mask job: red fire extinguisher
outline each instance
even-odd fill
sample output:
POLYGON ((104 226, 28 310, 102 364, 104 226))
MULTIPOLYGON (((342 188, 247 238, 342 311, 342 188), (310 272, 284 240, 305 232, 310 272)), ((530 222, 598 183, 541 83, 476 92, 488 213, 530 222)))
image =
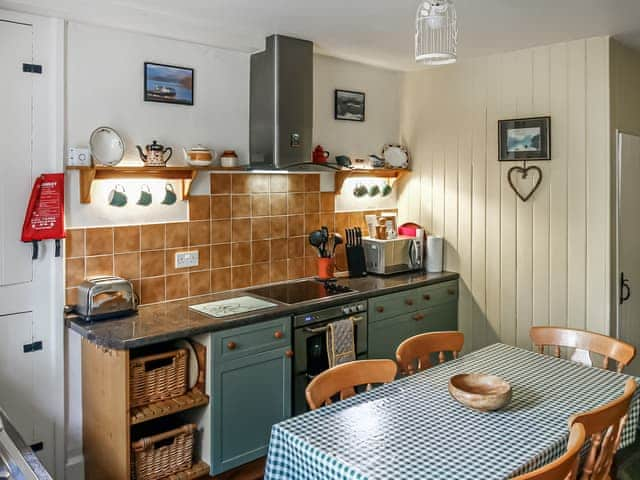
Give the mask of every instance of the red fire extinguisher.
POLYGON ((60 239, 65 238, 64 223, 64 174, 60 173, 54 174, 42 174, 35 180, 24 221, 21 238, 22 242, 31 242, 33 246, 33 259, 38 259, 38 242, 45 240, 55 240, 55 257, 61 256, 60 239))

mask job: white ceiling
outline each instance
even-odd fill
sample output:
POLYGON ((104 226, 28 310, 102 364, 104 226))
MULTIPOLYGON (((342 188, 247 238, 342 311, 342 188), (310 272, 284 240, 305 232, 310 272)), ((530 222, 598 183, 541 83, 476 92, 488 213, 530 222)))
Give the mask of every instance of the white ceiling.
MULTIPOLYGON (((400 70, 416 69, 413 59, 414 16, 419 0, 0 0, 0 7, 58 16, 68 19, 150 33, 233 49, 252 51, 263 48, 265 36, 275 33, 286 34, 315 41, 317 52, 400 70)), ((456 0, 459 26, 459 58, 465 58, 594 36, 610 34, 618 36, 623 42, 640 48, 640 0, 456 0)))

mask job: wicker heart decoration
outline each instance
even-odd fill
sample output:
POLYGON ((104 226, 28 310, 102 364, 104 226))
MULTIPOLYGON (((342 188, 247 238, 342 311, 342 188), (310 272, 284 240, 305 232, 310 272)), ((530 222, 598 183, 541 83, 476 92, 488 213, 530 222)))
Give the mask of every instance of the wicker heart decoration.
POLYGON ((509 169, 507 177, 509 184, 521 200, 525 202, 530 198, 537 189, 541 183, 543 174, 541 169, 536 166, 530 166, 525 168, 517 166, 509 169), (533 173, 532 177, 535 177, 530 185, 528 193, 523 193, 521 190, 524 185, 517 184, 514 180, 514 174, 520 174, 522 179, 528 179, 531 173, 533 173))

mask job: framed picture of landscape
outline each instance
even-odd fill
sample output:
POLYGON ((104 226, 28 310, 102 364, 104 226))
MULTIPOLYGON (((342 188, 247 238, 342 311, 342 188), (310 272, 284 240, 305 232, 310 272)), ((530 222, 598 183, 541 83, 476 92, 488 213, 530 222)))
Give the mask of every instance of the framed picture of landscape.
POLYGON ((334 97, 334 118, 337 120, 343 120, 364 122, 365 118, 365 93, 336 89, 334 97))
POLYGON ((145 62, 144 67, 144 101, 188 105, 194 105, 193 91, 194 83, 194 69, 154 63, 149 62, 145 62))
POLYGON ((518 161, 551 160, 551 117, 541 117, 503 120, 498 121, 499 139, 499 161, 518 161))

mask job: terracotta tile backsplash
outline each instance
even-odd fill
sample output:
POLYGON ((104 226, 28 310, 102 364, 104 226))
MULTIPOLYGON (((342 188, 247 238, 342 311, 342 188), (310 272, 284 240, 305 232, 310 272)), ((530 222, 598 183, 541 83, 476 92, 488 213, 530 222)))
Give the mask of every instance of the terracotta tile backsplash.
MULTIPOLYGON (((189 201, 189 222, 68 230, 66 244, 66 270, 67 303, 74 303, 76 295, 75 289, 85 277, 96 275, 117 275, 132 280, 142 305, 177 299, 314 275, 316 271, 316 253, 307 243, 307 233, 324 225, 343 234, 345 227, 364 226, 364 212, 334 212, 335 193, 320 191, 320 176, 316 174, 211 174, 210 179, 211 195, 192 196, 189 201), (175 269, 175 253, 192 250, 199 251, 199 266, 183 269, 175 269)), ((347 269, 343 251, 339 246, 337 258, 338 270, 347 269)))

